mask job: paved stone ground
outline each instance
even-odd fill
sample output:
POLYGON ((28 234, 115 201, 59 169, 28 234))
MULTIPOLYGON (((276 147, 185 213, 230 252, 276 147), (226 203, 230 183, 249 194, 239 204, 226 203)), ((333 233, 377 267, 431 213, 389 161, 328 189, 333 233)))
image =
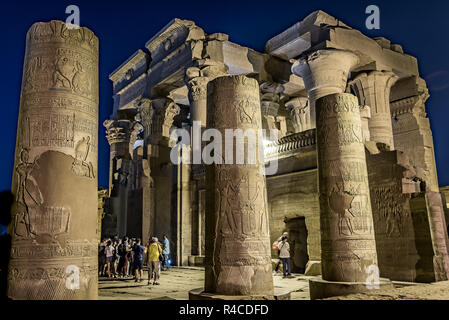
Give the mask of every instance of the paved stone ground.
MULTIPOLYGON (((168 271, 161 272, 160 286, 147 285, 147 271, 144 272, 144 278, 142 282, 138 283, 131 279, 126 280, 120 279, 114 279, 100 278, 99 287, 99 299, 106 300, 169 300, 173 299, 180 300, 188 300, 188 291, 198 288, 203 287, 204 281, 204 268, 188 267, 173 267, 168 271)), ((449 281, 431 284, 407 285, 408 286, 398 285, 397 289, 381 290, 377 290, 365 293, 351 295, 343 297, 335 297, 329 299, 336 300, 449 300, 449 281)), ((310 300, 308 280, 310 277, 302 275, 294 274, 294 278, 288 279, 283 279, 280 273, 273 276, 275 288, 276 287, 291 291, 291 300, 310 300)))
MULTIPOLYGON (((160 286, 147 285, 147 273, 145 270, 143 281, 137 283, 132 280, 114 279, 100 278, 99 287, 99 299, 106 300, 164 300, 169 299, 184 300, 188 300, 188 292, 193 289, 203 287, 204 283, 204 268, 187 267, 183 268, 173 267, 168 271, 161 271, 160 286)), ((281 273, 274 276, 274 286, 292 291, 291 296, 293 300, 309 300, 309 294, 308 277, 301 275, 293 275, 295 278, 283 279, 281 273)))
POLYGON ((350 295, 342 297, 335 297, 327 299, 329 300, 449 300, 449 281, 446 281, 429 284, 420 284, 385 290, 377 290, 369 292, 350 295))

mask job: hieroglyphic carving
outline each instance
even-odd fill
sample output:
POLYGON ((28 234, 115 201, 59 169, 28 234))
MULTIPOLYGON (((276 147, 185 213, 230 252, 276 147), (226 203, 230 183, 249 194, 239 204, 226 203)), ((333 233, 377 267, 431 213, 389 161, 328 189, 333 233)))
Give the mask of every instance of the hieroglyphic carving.
POLYGON ((96 60, 96 56, 84 56, 75 50, 64 48, 56 48, 49 46, 48 48, 42 49, 36 51, 38 55, 30 57, 25 66, 23 90, 23 94, 42 92, 49 90, 62 91, 69 93, 73 93, 97 102, 95 97, 98 93, 98 89, 94 84, 98 79, 92 76, 96 70, 95 64, 96 60))
POLYGON ((26 118, 30 123, 30 127, 31 131, 30 135, 31 147, 39 147, 43 146, 48 147, 61 147, 74 148, 74 137, 75 131, 74 127, 75 117, 74 113, 70 115, 62 114, 31 114, 26 118))
MULTIPOLYGON (((273 289, 269 238, 268 217, 266 202, 266 186, 265 177, 261 174, 263 167, 263 161, 255 164, 213 164, 207 167, 208 175, 213 174, 214 178, 208 181, 212 198, 206 198, 207 216, 206 225, 207 230, 215 230, 214 234, 208 235, 206 246, 211 247, 211 252, 206 252, 206 291, 224 294, 243 295, 271 294, 273 289)), ((207 124, 209 128, 213 122, 216 129, 222 131, 226 129, 261 129, 261 122, 259 90, 257 81, 243 76, 231 76, 214 79, 209 85, 208 96, 207 124)), ((248 142, 242 141, 246 146, 248 142)))
POLYGON ((63 21, 52 21, 48 23, 35 23, 28 32, 24 66, 16 148, 15 169, 11 190, 16 194, 11 225, 12 244, 8 280, 8 296, 14 299, 94 299, 98 297, 97 250, 79 251, 85 248, 76 244, 75 248, 70 243, 96 242, 98 198, 95 174, 97 166, 98 96, 98 40, 90 30, 83 28, 68 30, 63 21), (71 290, 65 285, 69 275, 66 271, 66 267, 75 265, 79 268, 80 290, 71 290))
POLYGON ((323 279, 330 281, 343 281, 354 282, 363 281, 366 277, 365 268, 373 264, 377 264, 377 260, 367 172, 358 102, 356 97, 350 94, 333 94, 320 99, 316 102, 317 112, 317 136, 320 210, 323 274, 323 279), (362 247, 357 243, 363 243, 362 247))
POLYGON ((403 207, 407 204, 404 200, 405 195, 403 195, 400 185, 394 185, 373 187, 372 194, 374 195, 372 201, 373 208, 378 214, 378 225, 383 225, 385 234, 388 238, 395 237, 401 237, 404 233, 404 223, 407 215, 409 215, 409 210, 403 207))
POLYGON ((41 94, 30 94, 24 102, 23 105, 23 111, 30 111, 37 107, 40 111, 44 108, 51 108, 68 110, 73 111, 81 111, 94 118, 96 117, 97 108, 94 103, 82 100, 79 100, 79 98, 65 97, 58 96, 56 97, 52 96, 48 96, 41 94))

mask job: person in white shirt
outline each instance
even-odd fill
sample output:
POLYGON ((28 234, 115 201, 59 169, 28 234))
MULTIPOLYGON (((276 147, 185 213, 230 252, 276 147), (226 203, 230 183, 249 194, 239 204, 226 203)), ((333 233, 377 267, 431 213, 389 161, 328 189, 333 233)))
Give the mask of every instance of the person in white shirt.
POLYGON ((280 249, 279 258, 281 259, 283 266, 283 274, 284 278, 289 277, 291 277, 290 268, 290 246, 288 242, 287 241, 287 237, 283 236, 280 244, 279 245, 279 251, 280 249))

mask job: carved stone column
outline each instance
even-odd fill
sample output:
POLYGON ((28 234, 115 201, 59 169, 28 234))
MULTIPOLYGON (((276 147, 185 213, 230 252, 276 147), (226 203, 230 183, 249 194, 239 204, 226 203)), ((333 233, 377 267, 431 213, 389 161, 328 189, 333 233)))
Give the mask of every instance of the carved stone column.
MULTIPOLYGON (((310 280, 310 291, 312 299, 363 291, 367 290, 368 269, 377 267, 377 256, 373 225, 365 152, 362 136, 361 122, 357 98, 351 94, 344 93, 329 95, 320 99, 316 102, 317 112, 317 138, 320 214, 321 235, 322 279, 310 280)), ((380 285, 388 285, 389 281, 383 281, 380 285)))
POLYGON ((261 104, 262 120, 263 121, 262 126, 264 128, 278 131, 278 137, 281 138, 285 136, 287 132, 286 120, 284 116, 278 116, 278 111, 279 109, 281 96, 284 90, 284 88, 280 84, 273 82, 265 82, 260 85, 261 104))
MULTIPOLYGON (((214 163, 206 166, 206 233, 205 292, 199 295, 204 299, 222 295, 233 296, 237 299, 250 296, 269 297, 274 295, 271 262, 269 227, 267 208, 266 183, 263 168, 264 164, 257 159, 254 164, 249 164, 246 160, 244 165, 214 163)), ((224 129, 261 130, 259 87, 257 80, 242 76, 219 77, 210 83, 208 89, 208 127, 215 128, 225 137, 224 129)), ((257 141, 255 148, 263 148, 261 141, 257 141)), ((189 297, 196 298, 192 290, 189 297)))
POLYGON ((98 195, 97 186, 98 109, 98 39, 88 28, 82 28, 69 30, 62 21, 52 21, 48 23, 35 23, 27 33, 26 48, 19 115, 15 159, 15 169, 12 185, 15 201, 12 210, 13 218, 10 230, 12 242, 8 279, 8 296, 13 299, 34 299, 45 300, 68 299, 96 299, 98 295, 97 244, 98 195))
POLYGON ((109 143, 110 147, 109 188, 110 202, 111 208, 110 212, 113 224, 104 226, 105 236, 117 235, 122 236, 126 235, 127 221, 127 198, 128 200, 127 190, 129 167, 130 157, 129 148, 131 136, 132 123, 128 120, 105 120, 103 124, 106 129, 106 137, 109 143))
POLYGON ((389 146, 390 150, 394 150, 394 144, 391 113, 390 110, 390 92, 391 88, 398 78, 393 72, 383 71, 370 71, 372 72, 359 74, 354 80, 349 83, 358 98, 361 107, 370 106, 371 116, 368 122, 370 131, 370 139, 376 142, 383 143, 389 146))
POLYGON ((203 59, 204 60, 197 60, 198 66, 189 68, 186 70, 185 81, 189 89, 189 98, 191 106, 191 121, 200 121, 203 128, 206 124, 207 96, 207 84, 212 80, 219 76, 225 75, 228 71, 226 66, 222 63, 214 62, 209 60, 203 59))
POLYGON ((307 97, 297 97, 292 99, 285 104, 286 108, 289 110, 292 122, 294 127, 295 133, 306 131, 312 128, 310 116, 310 105, 309 101, 307 97))
POLYGON ((292 72, 296 75, 302 77, 308 94, 311 107, 310 114, 312 128, 316 127, 316 113, 315 102, 320 98, 330 94, 345 92, 349 72, 359 61, 358 57, 353 53, 348 51, 327 49, 329 50, 319 50, 312 53, 308 56, 295 62, 292 67, 292 72))
POLYGON ((370 107, 368 106, 361 106, 360 109, 360 114, 362 126, 362 131, 363 141, 370 141, 370 137, 369 120, 371 118, 371 114, 370 107))

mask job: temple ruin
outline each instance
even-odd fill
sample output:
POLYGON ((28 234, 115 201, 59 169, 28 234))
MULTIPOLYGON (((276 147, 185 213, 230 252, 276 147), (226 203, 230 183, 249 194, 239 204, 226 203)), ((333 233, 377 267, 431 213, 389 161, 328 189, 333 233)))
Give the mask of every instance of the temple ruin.
POLYGON ((265 146, 265 163, 278 162, 277 174, 266 176, 267 207, 269 218, 270 243, 284 231, 289 232, 293 255, 293 270, 308 275, 322 275, 326 280, 359 282, 369 263, 379 265, 381 278, 400 281, 429 282, 448 279, 449 269, 446 202, 439 191, 431 128, 425 110, 425 103, 429 96, 425 81, 420 77, 417 59, 405 53, 400 45, 383 38, 372 39, 320 10, 267 41, 264 53, 230 42, 228 35, 220 33, 208 34, 192 21, 174 19, 110 75, 113 86, 114 112, 104 124, 111 148, 108 225, 102 229, 109 235, 133 235, 147 239, 149 235, 167 233, 174 246, 173 254, 176 265, 204 265, 208 238, 219 236, 210 234, 207 221, 212 212, 207 209, 208 187, 205 165, 173 165, 170 161, 170 132, 175 128, 192 128, 193 121, 200 121, 204 131, 208 101, 207 84, 218 77, 244 75, 259 81, 260 105, 263 129, 277 129, 278 139, 265 146), (359 107, 342 122, 330 120, 318 126, 319 107, 332 108, 336 100, 343 99, 341 103, 359 107), (345 150, 341 158, 334 154, 336 150, 345 150), (339 249, 334 248, 335 241, 342 243, 339 249), (319 104, 320 98, 334 96, 319 104), (321 161, 316 149, 324 152, 321 161))
MULTIPOLYGON (((391 286, 391 281, 430 282, 449 280, 448 210, 443 192, 439 189, 432 134, 424 103, 430 97, 425 82, 420 76, 417 59, 405 53, 402 47, 384 38, 370 38, 322 11, 317 11, 266 42, 265 53, 230 42, 228 35, 221 33, 208 34, 192 21, 173 19, 110 75, 113 86, 113 112, 103 124, 110 147, 109 188, 105 191, 96 189, 98 98, 98 41, 87 29, 75 36, 55 22, 33 27, 28 37, 16 155, 16 176, 12 189, 17 193, 10 294, 19 298, 34 298, 22 291, 36 275, 27 271, 23 261, 33 261, 42 266, 43 272, 69 264, 72 258, 52 245, 72 248, 73 259, 82 260, 85 291, 81 298, 95 297, 95 267, 97 229, 101 229, 102 237, 127 235, 147 240, 152 235, 170 237, 173 264, 181 266, 205 266, 205 287, 191 293, 192 300, 225 296, 253 298, 288 299, 288 293, 278 293, 273 289, 272 263, 278 256, 270 246, 284 231, 288 232, 292 255, 292 272, 316 276, 310 285, 312 299, 366 290, 366 280, 372 267, 378 267, 381 286, 391 286), (201 133, 210 128, 275 129, 278 138, 265 141, 263 163, 239 165, 172 162, 173 147, 178 146, 177 160, 189 158, 205 143, 193 139, 181 145, 171 134, 177 129, 201 133), (51 187, 74 189, 86 201, 82 204, 41 184, 49 179, 62 182, 51 187), (77 228, 77 220, 88 218, 93 220, 87 229, 77 228), (260 174, 274 163, 278 167, 274 174, 260 174), (48 113, 32 113, 35 106, 45 107, 48 113), (40 172, 50 165, 56 166, 50 175, 40 172), (36 245, 49 249, 33 251, 36 245), (50 50, 53 63, 48 63, 50 50)), ((73 298, 62 289, 58 297, 73 298)))

